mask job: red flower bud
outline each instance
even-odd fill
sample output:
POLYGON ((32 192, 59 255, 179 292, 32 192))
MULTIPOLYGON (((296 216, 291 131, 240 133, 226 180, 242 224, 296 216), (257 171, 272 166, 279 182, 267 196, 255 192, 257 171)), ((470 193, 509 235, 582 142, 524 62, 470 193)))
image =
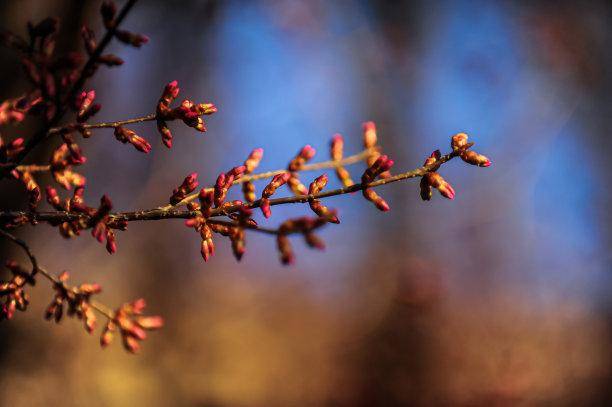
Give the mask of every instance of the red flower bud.
POLYGON ((270 203, 268 198, 262 197, 260 201, 260 208, 265 218, 270 218, 271 214, 271 208, 270 203))
POLYGON ((365 149, 374 148, 377 144, 377 134, 375 122, 369 121, 362 124, 363 129, 363 144, 365 149))
POLYGON ((468 135, 465 133, 457 133, 456 135, 452 136, 451 141, 451 146, 454 152, 455 151, 465 149, 468 143, 468 135))
POLYGON ((249 203, 252 203, 257 199, 255 186, 253 182, 247 181, 242 184, 242 191, 246 201, 249 203))
POLYGON ((169 200, 172 205, 176 205, 184 199, 185 199, 187 195, 194 191, 197 187, 198 183, 197 179, 198 175, 197 173, 192 173, 187 176, 179 187, 173 190, 173 193, 169 200))
POLYGON ((386 201, 382 198, 372 189, 364 189, 363 192, 363 196, 368 200, 374 203, 375 206, 380 210, 385 212, 389 210, 390 208, 386 201))
POLYGON ((264 150, 261 148, 255 148, 250 154, 244 164, 246 168, 246 173, 249 174, 253 172, 259 165, 263 157, 264 150))
MULTIPOLYGON (((423 177, 426 181, 428 185, 434 188, 438 189, 441 195, 449 199, 454 199, 455 195, 455 191, 449 183, 445 181, 443 177, 436 172, 428 172, 423 177)), ((423 192, 421 196, 423 197, 423 192)))
POLYGON ((141 326, 143 329, 150 330, 160 329, 164 324, 164 319, 160 316, 149 316, 147 317, 137 317, 136 320, 137 324, 141 326))
POLYGON ((280 259, 282 264, 287 265, 291 264, 295 261, 294 256, 289 238, 283 234, 278 234, 277 237, 277 245, 280 255, 280 259))
POLYGON ((121 126, 116 127, 114 132, 116 139, 124 143, 129 143, 133 145, 137 150, 145 153, 149 153, 151 149, 151 145, 143 138, 139 136, 133 131, 128 129, 121 126))
POLYGON ((303 165, 315 156, 316 150, 309 145, 307 145, 302 148, 298 154, 290 163, 288 167, 288 171, 296 171, 300 170, 303 165))
POLYGON ((461 153, 460 156, 463 161, 470 164, 482 167, 488 167, 491 165, 491 161, 485 156, 477 153, 471 150, 466 150, 461 153))

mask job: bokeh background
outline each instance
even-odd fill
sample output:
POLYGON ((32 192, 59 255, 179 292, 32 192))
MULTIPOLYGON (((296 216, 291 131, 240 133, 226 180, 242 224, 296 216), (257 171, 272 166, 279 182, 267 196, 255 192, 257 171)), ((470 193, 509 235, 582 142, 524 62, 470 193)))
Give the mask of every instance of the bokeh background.
MULTIPOLYGON (((416 168, 435 147, 447 152, 450 135, 465 130, 494 164, 483 170, 453 160, 441 172, 458 190, 454 202, 436 195, 430 203, 420 201, 417 182, 406 182, 380 188, 393 210, 383 215, 357 195, 329 199, 329 204, 340 209, 342 224, 325 228, 326 252, 312 252, 296 239, 297 264, 289 269, 278 264, 274 241, 267 236, 247 235, 247 255, 236 264, 227 243, 218 239, 218 254, 206 264, 200 258, 198 236, 177 221, 135 223, 118 235, 119 251, 112 257, 89 235, 66 242, 50 226, 27 227, 21 231, 48 270, 70 270, 75 282, 96 280, 106 288, 101 298, 107 305, 145 296, 151 312, 165 316, 167 327, 149 337, 140 356, 127 355, 118 344, 103 352, 77 321, 66 320, 54 327, 41 318, 51 292, 42 282, 32 292, 31 310, 0 326, 0 405, 160 406, 177 405, 215 406, 416 405, 480 406, 503 405, 610 405, 611 342, 610 171, 612 104, 612 11, 609 2, 377 1, 140 1, 124 26, 152 38, 140 51, 113 43, 110 50, 127 60, 121 69, 102 69, 92 84, 104 108, 95 120, 128 118, 152 112, 164 83, 178 79, 183 97, 216 103, 221 110, 208 121, 209 132, 202 135, 175 123, 175 148, 164 149, 152 123, 133 127, 155 146, 148 156, 115 141, 111 131, 100 131, 82 144, 90 161, 82 168, 90 183, 86 197, 91 203, 107 192, 119 210, 156 207, 166 201, 172 188, 188 173, 196 170, 207 185, 221 172, 242 161, 253 147, 266 149, 262 169, 279 169, 307 142, 319 150, 319 159, 326 159, 329 138, 337 131, 345 136, 347 154, 360 151, 362 121, 376 120, 383 149, 395 159, 397 169, 416 168)), ((56 15, 64 21, 60 47, 79 49, 78 29, 83 20, 100 31, 99 1, 6 0, 0 4, 0 25, 23 34, 26 22, 56 15)), ((15 54, 1 50, 2 99, 20 94, 26 86, 15 54)), ((3 180, 0 201, 4 209, 22 207, 25 197, 15 182, 3 180)), ((270 225, 309 212, 305 205, 275 209, 270 225)), ((23 258, 19 250, 1 241, 1 257, 23 258)), ((42 160, 54 145, 36 151, 42 160)))

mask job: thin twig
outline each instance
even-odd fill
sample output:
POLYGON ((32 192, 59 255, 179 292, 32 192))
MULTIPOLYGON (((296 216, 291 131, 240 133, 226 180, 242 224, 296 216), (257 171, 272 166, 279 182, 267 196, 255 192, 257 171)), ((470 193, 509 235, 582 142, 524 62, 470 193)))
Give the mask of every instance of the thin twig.
POLYGON ((32 265, 32 276, 34 276, 39 269, 37 260, 35 256, 25 241, 11 234, 0 228, 0 234, 12 241, 21 247, 26 253, 32 265))
POLYGON ((260 232, 266 234, 278 235, 279 233, 278 229, 267 228, 257 225, 253 225, 245 223, 245 224, 234 222, 222 220, 214 219, 207 219, 207 223, 222 225, 230 227, 239 227, 255 231, 256 232, 260 232))
MULTIPOLYGON (((119 121, 109 122, 105 122, 90 124, 79 124, 80 128, 85 129, 111 128, 114 128, 130 124, 139 123, 156 120, 157 115, 153 113, 142 117, 135 118, 119 121)), ((52 128, 48 131, 48 135, 52 135, 57 133, 61 133, 66 126, 56 127, 52 128)))

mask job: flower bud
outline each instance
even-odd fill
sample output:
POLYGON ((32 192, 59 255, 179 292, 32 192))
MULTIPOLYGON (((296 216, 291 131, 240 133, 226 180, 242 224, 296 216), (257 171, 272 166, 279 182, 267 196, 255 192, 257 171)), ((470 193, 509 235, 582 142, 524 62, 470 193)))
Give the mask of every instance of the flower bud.
POLYGON ((287 185, 292 192, 296 195, 306 195, 308 194, 308 190, 306 186, 300 182, 299 176, 295 173, 291 173, 291 175, 287 182, 287 185))
POLYGON ((255 148, 250 154, 244 164, 246 168, 246 173, 249 174, 253 172, 259 165, 263 157, 264 150, 261 148, 255 148))
POLYGON ((46 186, 46 190, 47 202, 57 210, 60 211, 66 210, 58 195, 56 190, 52 187, 50 186, 46 186))
POLYGON ((205 262, 214 254, 215 248, 212 238, 212 230, 208 224, 204 223, 201 227, 200 234, 202 238, 201 245, 201 254, 205 262))
POLYGON ((372 182, 379 176, 384 172, 388 171, 393 165, 394 161, 390 159, 385 155, 381 155, 367 168, 362 176, 362 183, 367 184, 372 182))
POLYGON ((451 146, 454 152, 455 151, 465 149, 468 143, 468 135, 465 133, 458 133, 451 137, 451 146))
POLYGON ((377 144, 377 135, 375 122, 369 121, 362 124, 363 129, 363 144, 365 149, 374 148, 377 144))
POLYGON ((421 198, 425 201, 429 201, 432 197, 432 188, 428 181, 427 177, 423 176, 421 179, 420 184, 420 194, 421 198))
POLYGON ((284 234, 277 234, 277 247, 280 254, 280 259, 282 264, 287 265, 294 263, 294 256, 289 238, 284 234))
POLYGON ((77 116, 83 117, 86 112, 90 109, 96 96, 95 89, 87 92, 83 91, 76 97, 75 106, 77 110, 77 116))
POLYGON ((245 242, 244 237, 245 233, 243 228, 234 228, 233 232, 230 236, 232 246, 232 250, 235 257, 238 261, 240 261, 245 252, 245 242))
POLYGON ((114 27, 114 20, 117 9, 116 4, 111 0, 107 0, 102 3, 100 11, 102 16, 102 18, 105 28, 110 29, 114 27))
MULTIPOLYGON (((310 208, 318 215, 325 218, 328 218, 328 221, 332 223, 339 223, 338 219, 334 212, 328 209, 320 200, 316 199, 310 199, 309 204, 310 208)), ((314 195, 319 193, 327 184, 328 180, 328 177, 325 173, 314 180, 310 185, 308 193, 310 195, 314 195)))
POLYGON ((109 227, 106 231, 106 250, 110 253, 108 254, 113 254, 117 251, 117 246, 114 233, 109 227))
POLYGON ((201 189, 198 197, 200 202, 200 210, 205 219, 206 218, 210 217, 211 212, 214 201, 214 192, 206 189, 201 189))
POLYGON ((169 200, 172 205, 176 205, 186 198, 186 196, 192 192, 197 188, 198 184, 197 178, 199 174, 195 173, 191 173, 184 179, 181 185, 177 188, 173 190, 173 193, 169 200))
POLYGON ((163 144, 168 148, 172 148, 172 141, 173 137, 171 132, 165 121, 163 120, 158 119, 157 122, 157 127, 158 131, 161 135, 163 144))
POLYGON ((124 335, 122 339, 123 339, 123 344, 125 349, 129 352, 134 354, 138 352, 140 349, 140 344, 137 339, 131 336, 125 335, 124 335))
POLYGON ((249 181, 242 183, 242 191, 246 201, 249 203, 252 203, 257 199, 255 186, 253 182, 249 181))
POLYGON ((144 35, 130 32, 125 30, 116 30, 115 35, 118 40, 129 45, 131 45, 138 48, 145 44, 149 41, 148 37, 144 35))
POLYGON ((116 139, 124 143, 129 143, 133 145, 137 150, 145 153, 149 153, 151 149, 151 145, 143 138, 139 136, 133 131, 128 129, 121 126, 116 127, 114 132, 116 139))
POLYGON ((332 138, 332 140, 330 146, 330 154, 333 161, 338 161, 342 160, 343 156, 343 151, 344 141, 342 135, 339 134, 335 134, 332 138))
POLYGON ((114 333, 116 330, 116 325, 111 321, 109 321, 106 325, 101 335, 100 340, 100 344, 102 348, 106 347, 111 343, 114 338, 114 333))
POLYGON ((303 234, 306 242, 308 246, 319 250, 324 250, 325 248, 325 242, 314 233, 310 232, 307 232, 303 234))
POLYGON ((272 196, 276 191, 279 187, 287 183, 291 176, 291 174, 284 171, 283 173, 275 175, 270 182, 264 189, 262 193, 262 198, 268 198, 272 196))
POLYGON ((454 199, 455 195, 455 191, 449 183, 445 181, 443 177, 436 172, 429 172, 424 175, 423 178, 426 179, 427 184, 432 187, 438 189, 441 195, 449 199, 454 199))
POLYGON ((137 317, 135 322, 144 329, 149 330, 153 330, 162 328, 164 324, 164 319, 160 316, 150 316, 146 317, 137 317))
POLYGON ((97 61, 101 64, 105 65, 109 67, 118 66, 120 66, 124 64, 124 60, 117 56, 113 54, 107 54, 99 57, 97 61))
POLYGON ((463 161, 470 164, 482 167, 488 167, 491 165, 491 161, 485 156, 477 153, 471 150, 466 150, 461 153, 460 156, 463 161))
POLYGON ((372 189, 368 188, 363 190, 363 195, 366 199, 370 201, 380 210, 384 212, 388 211, 390 208, 386 201, 382 198, 372 189))
MULTIPOLYGON (((228 181, 230 177, 225 173, 220 173, 216 181, 214 189, 214 202, 216 207, 221 206, 225 200, 228 190, 228 181)), ((233 183, 233 177, 232 180, 233 183)))
POLYGON ((297 171, 301 169, 303 165, 314 157, 316 150, 309 145, 305 145, 300 151, 296 157, 289 163, 288 170, 294 172, 292 171, 297 171))
POLYGON ((270 218, 271 214, 271 208, 270 204, 269 199, 264 197, 265 198, 261 198, 260 203, 260 208, 265 218, 270 218))

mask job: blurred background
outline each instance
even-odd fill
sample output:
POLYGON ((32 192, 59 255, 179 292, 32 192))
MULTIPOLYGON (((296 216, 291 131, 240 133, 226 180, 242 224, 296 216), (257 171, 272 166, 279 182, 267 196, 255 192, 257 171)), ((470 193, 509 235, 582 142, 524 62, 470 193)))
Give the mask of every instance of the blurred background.
MULTIPOLYGON (((395 159, 397 171, 415 168, 436 147, 448 152, 450 135, 465 130, 494 164, 482 170, 454 160, 440 171, 458 192, 453 202, 436 195, 430 203, 420 201, 417 180, 379 188, 393 209, 384 215, 357 195, 329 199, 328 204, 339 209, 342 224, 327 226, 321 233, 329 248, 314 253, 294 238, 297 262, 292 268, 279 265, 274 240, 264 235, 247 234, 247 252, 240 264, 234 261, 228 242, 217 238, 217 255, 205 265, 199 254, 199 238, 179 220, 130 224, 128 232, 118 234, 119 251, 111 257, 90 235, 66 242, 47 224, 19 230, 49 270, 70 270, 74 282, 97 281, 105 288, 100 300, 110 305, 145 296, 151 313, 165 316, 166 328, 149 336, 139 357, 126 354, 118 343, 105 351, 72 319, 55 327, 41 318, 52 293, 44 282, 31 289, 31 309, 0 325, 0 405, 161 406, 366 406, 612 405, 610 391, 612 322, 610 206, 612 95, 612 10, 608 2, 380 1, 140 1, 123 26, 148 35, 151 42, 139 50, 113 43, 109 49, 127 61, 120 69, 102 69, 91 84, 104 108, 93 121, 126 119, 153 112, 164 83, 178 79, 182 97, 215 103, 220 111, 209 119, 205 135, 174 123, 174 149, 164 149, 151 122, 132 127, 155 147, 148 156, 115 141, 111 131, 102 130, 81 144, 89 160, 82 170, 89 182, 86 197, 91 203, 107 192, 118 210, 157 207, 188 172, 199 171, 201 183, 212 184, 217 174, 241 162, 255 146, 266 150, 260 170, 280 169, 307 142, 319 150, 316 160, 326 160, 329 138, 338 131, 345 136, 347 155, 361 150, 361 122, 375 120, 384 151, 395 159)), ((80 50, 78 31, 83 20, 100 32, 99 1, 11 0, 0 3, 0 26, 24 34, 26 23, 55 15, 64 21, 60 47, 80 50)), ((22 94, 26 85, 15 53, 1 49, 2 99, 22 94)), ((25 196, 15 181, 2 181, 2 209, 24 208, 25 196)), ((310 212, 306 205, 277 208, 267 226, 310 212)), ((22 253, 2 240, 0 257, 24 259, 22 253)), ((56 145, 52 143, 34 154, 43 160, 56 145)))

